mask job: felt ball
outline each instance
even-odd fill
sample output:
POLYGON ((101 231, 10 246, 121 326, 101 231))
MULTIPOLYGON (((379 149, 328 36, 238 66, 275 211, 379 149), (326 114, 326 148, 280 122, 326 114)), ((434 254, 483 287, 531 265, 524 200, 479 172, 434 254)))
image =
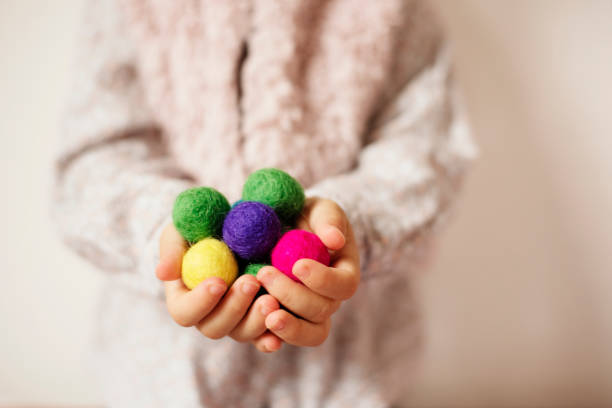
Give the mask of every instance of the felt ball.
POLYGON ((205 279, 212 277, 218 277, 224 280, 229 287, 233 283, 237 276, 238 272, 238 266, 235 258, 233 254, 226 244, 221 241, 214 238, 205 238, 190 247, 183 256, 182 267, 182 280, 189 289, 192 289, 205 279))
POLYGON ((256 276, 260 269, 266 266, 269 266, 269 264, 261 263, 250 263, 252 264, 248 264, 244 271, 244 274, 248 274, 251 275, 256 276))
POLYGON ((305 199, 304 190, 298 181, 285 172, 281 170, 273 168, 265 168, 253 172, 247 179, 244 185, 242 195, 242 199, 246 201, 256 201, 261 202, 270 206, 275 210, 279 217, 283 222, 291 224, 302 210, 305 199))
POLYGON ((230 209, 229 201, 219 192, 213 188, 207 187, 196 187, 184 191, 178 195, 175 201, 172 216, 175 227, 185 240, 191 243, 196 242, 204 238, 214 236, 220 236, 224 218, 230 209))
POLYGON ((281 224, 279 219, 274 210, 269 206, 260 202, 250 201, 244 201, 230 210, 225 219, 223 226, 223 240, 239 257, 250 260, 261 259, 266 257, 279 239, 281 234, 281 224))
POLYGON ((328 266, 330 262, 330 255, 327 249, 318 236, 313 233, 303 230, 295 229, 287 232, 282 236, 272 251, 271 256, 271 264, 275 267, 295 281, 300 281, 292 272, 292 268, 297 260, 306 258, 312 259, 328 266))
POLYGON ((240 199, 236 201, 231 205, 231 208, 233 208, 240 204, 241 203, 245 201, 241 199, 240 199))

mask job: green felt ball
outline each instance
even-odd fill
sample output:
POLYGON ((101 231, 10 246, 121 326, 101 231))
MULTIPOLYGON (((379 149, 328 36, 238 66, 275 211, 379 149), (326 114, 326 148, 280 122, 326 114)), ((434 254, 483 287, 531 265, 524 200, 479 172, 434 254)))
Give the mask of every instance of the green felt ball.
POLYGON ((261 263, 251 263, 246 266, 243 273, 251 275, 256 276, 258 272, 262 267, 269 266, 269 264, 261 263))
POLYGON ((242 195, 242 199, 246 201, 257 201, 268 205, 274 209, 281 220, 286 223, 291 224, 302 210, 305 199, 304 190, 298 181, 285 172, 281 170, 273 168, 264 168, 254 172, 249 176, 244 185, 242 195))
POLYGON ((213 188, 207 187, 196 187, 184 191, 178 195, 175 201, 172 216, 175 227, 187 242, 193 243, 207 237, 220 237, 225 215, 229 212, 230 208, 228 200, 219 192, 213 188))

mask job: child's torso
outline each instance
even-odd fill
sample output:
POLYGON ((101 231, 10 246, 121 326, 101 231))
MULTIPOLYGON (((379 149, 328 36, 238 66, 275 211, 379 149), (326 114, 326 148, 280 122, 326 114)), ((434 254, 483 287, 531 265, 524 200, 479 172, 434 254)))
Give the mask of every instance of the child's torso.
POLYGON ((200 1, 155 2, 143 0, 123 0, 126 21, 136 45, 139 75, 154 116, 162 129, 177 163, 200 183, 223 188, 231 200, 237 198, 246 175, 260 167, 278 167, 287 170, 307 186, 327 177, 349 170, 355 165, 360 151, 367 140, 368 128, 381 106, 390 98, 423 66, 432 59, 439 40, 439 31, 428 10, 419 3, 409 0, 357 1, 353 0, 247 1, 228 2, 200 1))

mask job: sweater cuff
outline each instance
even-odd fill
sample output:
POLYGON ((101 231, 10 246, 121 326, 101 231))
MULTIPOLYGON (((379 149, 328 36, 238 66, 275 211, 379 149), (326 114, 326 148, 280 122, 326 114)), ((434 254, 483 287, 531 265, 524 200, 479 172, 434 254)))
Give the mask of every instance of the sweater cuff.
POLYGON ((140 285, 143 285, 138 289, 144 290, 148 293, 152 294, 157 298, 161 300, 165 300, 165 295, 163 282, 158 279, 155 274, 155 270, 160 260, 159 245, 161 234, 168 223, 173 221, 170 213, 161 220, 161 221, 154 229, 143 248, 139 257, 138 268, 138 273, 140 285))

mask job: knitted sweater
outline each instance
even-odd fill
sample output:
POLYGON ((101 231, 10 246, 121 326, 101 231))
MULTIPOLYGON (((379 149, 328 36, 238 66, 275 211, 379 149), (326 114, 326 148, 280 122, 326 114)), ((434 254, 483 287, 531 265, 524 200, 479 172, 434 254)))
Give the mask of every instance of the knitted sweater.
POLYGON ((53 215, 66 244, 107 273, 96 329, 94 355, 109 407, 319 407, 375 407, 393 403, 404 388, 419 349, 419 323, 410 284, 414 271, 421 269, 432 233, 448 213, 467 165, 475 152, 453 94, 444 42, 430 10, 419 2, 407 0, 272 0, 200 1, 107 0, 90 2, 86 7, 74 77, 57 152, 53 215), (194 330, 174 325, 164 305, 162 285, 154 276, 160 231, 169 220, 173 201, 180 191, 196 185, 214 186, 235 201, 248 174, 261 167, 281 167, 306 186, 306 193, 336 200, 347 213, 355 232, 362 262, 362 283, 356 294, 333 316, 330 337, 318 348, 300 348, 286 345, 278 352, 267 356, 230 339, 209 340, 194 330))

